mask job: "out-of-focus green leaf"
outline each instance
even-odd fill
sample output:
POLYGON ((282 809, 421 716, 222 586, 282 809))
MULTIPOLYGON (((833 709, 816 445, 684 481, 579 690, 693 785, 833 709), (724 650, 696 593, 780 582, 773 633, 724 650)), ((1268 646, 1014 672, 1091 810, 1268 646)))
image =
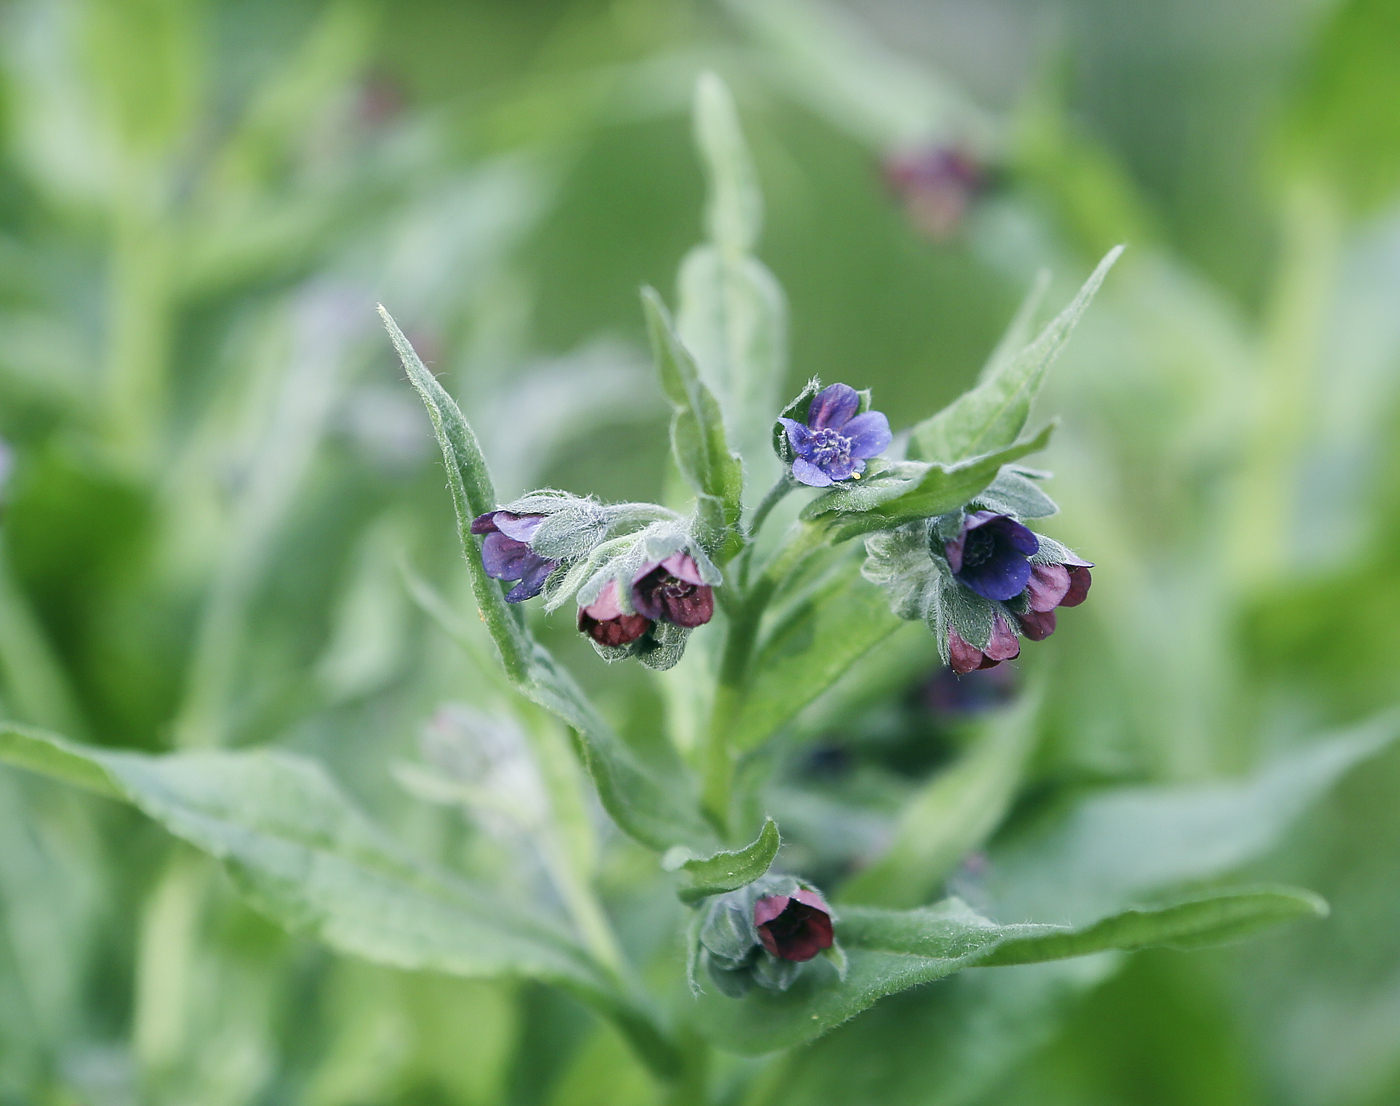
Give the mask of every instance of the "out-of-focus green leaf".
POLYGON ((1266 887, 1232 889, 1187 899, 1159 909, 1124 911, 1080 930, 1014 938, 1003 943, 983 963, 988 966, 1017 965, 1079 956, 1110 949, 1130 950, 1164 946, 1181 949, 1206 947, 1246 937, 1277 924, 1302 917, 1326 917, 1329 907, 1318 895, 1298 888, 1266 887))
POLYGON ((1400 713, 1392 711, 1347 731, 1297 749, 1243 781, 1115 789, 1086 799, 1051 825, 993 852, 989 887, 1001 918, 1064 917, 1085 924, 1119 909, 1138 896, 1223 874, 1267 851, 1291 823, 1346 772, 1400 736, 1400 713))
POLYGON ((1031 438, 1022 439, 996 451, 949 464, 909 462, 897 464, 865 481, 844 482, 814 498, 801 512, 802 519, 825 519, 836 542, 877 530, 893 528, 909 521, 934 517, 965 505, 994 481, 1002 466, 1045 448, 1053 431, 1053 423, 1031 438))
POLYGON ((686 881, 678 893, 683 902, 692 903, 709 896, 736 890, 751 883, 766 873, 777 853, 781 843, 777 825, 770 817, 765 823, 757 838, 743 849, 719 852, 703 857, 692 857, 687 850, 671 850, 662 866, 683 872, 686 881))
POLYGON ((883 593, 860 578, 859 558, 847 557, 784 610, 759 643, 750 672, 750 679, 731 731, 730 747, 744 752, 758 747, 831 686, 834 680, 900 625, 890 613, 883 593))
POLYGON ((310 934, 343 952, 394 967, 472 977, 514 976, 540 979, 562 987, 617 1020, 642 1051, 666 1066, 673 1063, 668 1046, 648 1019, 564 931, 500 898, 493 890, 411 860, 364 816, 314 761, 279 751, 201 752, 155 756, 82 746, 42 732, 5 726, 0 758, 73 784, 131 802, 170 831, 223 862, 254 906, 291 931, 310 934))
POLYGON ((917 458, 950 463, 1002 449, 1018 439, 1028 419, 1032 403, 1048 371, 1123 249, 1120 245, 1106 254, 1074 299, 1035 339, 1013 356, 993 362, 993 372, 976 387, 933 416, 916 425, 912 430, 910 455, 917 458))
POLYGON ((1362 212, 1368 212, 1391 200, 1400 186, 1400 9, 1388 0, 1351 0, 1337 6, 1316 42, 1285 130, 1285 149, 1292 169, 1307 174, 1322 172, 1362 212))
POLYGON ((694 356, 700 374, 716 396, 733 441, 748 463, 750 483, 764 484, 776 467, 762 448, 777 409, 786 360, 785 300, 772 274, 752 254, 762 221, 762 198, 730 93, 718 76, 702 73, 695 91, 695 138, 705 168, 709 194, 705 217, 709 241, 691 250, 682 264, 678 281, 679 305, 676 324, 681 339, 694 356))
POLYGON ((713 832, 700 816, 693 781, 669 747, 669 756, 644 763, 600 715, 567 671, 529 635, 519 609, 506 603, 501 585, 485 575, 476 538, 470 534, 471 519, 497 507, 489 472, 474 435, 458 407, 423 364, 400 329, 381 306, 386 326, 410 379, 426 405, 444 455, 463 548, 475 597, 511 682, 524 695, 559 716, 578 733, 584 758, 606 809, 622 830, 642 843, 662 851, 676 845, 704 847, 714 841, 713 832))
POLYGON ((841 901, 892 907, 911 907, 930 899, 949 872, 996 829, 1008 809, 1036 739, 1041 693, 1027 693, 1015 704, 984 723, 976 744, 952 767, 934 776, 905 807, 888 850, 842 886, 841 901))
POLYGON ((826 961, 813 960, 787 992, 753 990, 741 1000, 708 993, 700 1000, 702 1027, 721 1047, 752 1056, 806 1042, 858 1014, 881 998, 979 964, 1021 964, 1123 948, 1139 948, 1154 944, 1197 945, 1250 933, 1279 922, 1326 910, 1314 895, 1291 889, 1226 889, 1155 907, 1134 908, 1085 928, 1033 924, 997 925, 954 897, 930 907, 905 912, 855 907, 843 909, 836 932, 849 960, 844 981, 826 961))
POLYGON ((678 337, 662 300, 653 288, 643 289, 642 300, 661 382, 673 407, 672 434, 673 453, 683 477, 697 496, 700 537, 708 552, 715 554, 735 538, 743 486, 743 471, 739 457, 730 451, 723 417, 713 393, 700 377, 694 361, 678 337))

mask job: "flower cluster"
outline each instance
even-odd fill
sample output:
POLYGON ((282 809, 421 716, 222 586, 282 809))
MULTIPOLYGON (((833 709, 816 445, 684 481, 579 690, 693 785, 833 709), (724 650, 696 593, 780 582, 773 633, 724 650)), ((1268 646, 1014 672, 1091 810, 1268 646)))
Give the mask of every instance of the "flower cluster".
POLYGON ((698 951, 711 979, 722 993, 737 998, 756 986, 768 990, 785 991, 793 984, 805 964, 824 952, 836 950, 833 911, 816 888, 794 877, 767 875, 739 890, 712 898, 699 925, 698 951))
POLYGON ((1056 608, 1075 606, 1084 601, 1090 588, 1092 563, 1077 558, 1066 550, 1042 554, 1043 539, 1010 516, 983 509, 967 514, 956 537, 942 546, 953 579, 975 594, 1004 608, 994 611, 991 635, 983 647, 971 644, 951 624, 946 632, 950 667, 959 674, 989 668, 1020 655, 1018 632, 1033 641, 1042 641, 1056 630, 1056 608), (1017 624, 1014 631, 1006 615, 1017 624), (1031 560, 1041 556, 1040 564, 1031 560))
POLYGON ((603 646, 620 647, 635 642, 661 621, 691 630, 710 621, 714 607, 712 586, 705 584, 693 556, 677 552, 660 561, 647 561, 634 573, 630 591, 632 612, 624 611, 616 578, 608 580, 596 600, 578 609, 578 629, 603 646))

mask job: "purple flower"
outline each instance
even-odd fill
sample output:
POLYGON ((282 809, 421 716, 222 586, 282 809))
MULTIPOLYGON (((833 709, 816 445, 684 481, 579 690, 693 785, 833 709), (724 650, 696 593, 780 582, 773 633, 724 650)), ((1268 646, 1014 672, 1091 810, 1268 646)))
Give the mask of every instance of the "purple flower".
POLYGON ((977 594, 989 600, 1006 601, 1020 594, 1032 578, 1032 567, 1028 559, 1039 550, 1039 542, 1035 534, 1009 516, 981 510, 967 515, 961 532, 956 539, 945 544, 946 557, 956 578, 977 594))
POLYGON ((980 669, 992 668, 1004 661, 1013 659, 1019 655, 1020 645, 1015 633, 1001 616, 997 614, 991 637, 985 649, 979 649, 961 637, 951 626, 948 630, 948 640, 950 665, 955 673, 962 675, 980 669))
POLYGON ((641 614, 628 614, 623 612, 620 605, 616 580, 609 580, 593 603, 580 608, 578 614, 578 629, 602 645, 616 647, 625 646, 641 638, 652 626, 652 620, 641 614))
POLYGON ((882 412, 870 411, 857 415, 860 401, 859 394, 847 384, 837 383, 829 386, 812 399, 805 424, 790 418, 780 418, 796 456, 792 463, 792 474, 801 483, 815 487, 824 487, 864 472, 866 459, 879 455, 890 445, 892 438, 887 418, 882 412))
POLYGON ((545 558, 534 552, 529 544, 544 519, 543 515, 517 515, 501 509, 478 516, 471 524, 471 533, 485 536, 482 546, 482 561, 487 575, 498 580, 519 582, 505 596, 507 602, 516 603, 532 598, 540 593, 547 578, 560 564, 559 560, 545 558))
POLYGON ((1053 633, 1056 627, 1055 610, 1059 607, 1073 607, 1083 602, 1090 588, 1092 563, 1075 559, 1059 564, 1035 565, 1025 593, 1030 609, 1025 613, 1016 615, 1022 633, 1032 641, 1042 641, 1053 633))
POLYGON ((644 564, 635 575, 632 590, 633 606, 639 614, 653 621, 666 621, 683 627, 692 628, 708 623, 713 615, 714 604, 712 588, 704 583, 694 559, 688 554, 677 552, 661 561, 644 564))
POLYGON ((833 946, 834 936, 830 908, 819 893, 800 887, 791 894, 776 894, 757 898, 753 908, 753 919, 763 946, 771 955, 780 959, 797 962, 810 960, 823 950, 833 946))

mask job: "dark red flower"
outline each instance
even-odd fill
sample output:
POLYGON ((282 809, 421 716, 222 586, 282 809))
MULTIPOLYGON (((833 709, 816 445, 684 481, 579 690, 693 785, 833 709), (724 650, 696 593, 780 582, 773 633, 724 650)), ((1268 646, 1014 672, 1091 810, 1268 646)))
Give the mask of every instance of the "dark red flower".
POLYGON ((622 611, 618 597, 617 580, 609 580, 593 603, 578 609, 578 629, 602 645, 616 647, 624 646, 641 638, 652 625, 652 621, 642 614, 627 614, 622 611))
POLYGON ((692 628, 708 623, 713 615, 714 604, 712 588, 704 583, 694 559, 687 554, 677 552, 659 562, 648 562, 635 575, 632 591, 633 605, 638 613, 653 621, 666 621, 683 627, 692 628))
POLYGON ((965 640, 950 626, 948 630, 949 660, 953 671, 961 675, 979 669, 991 668, 1005 660, 1013 659, 1019 655, 1020 649, 1019 640, 1004 619, 998 615, 995 620, 992 635, 985 649, 980 649, 965 640))
POLYGON ((830 908, 818 892, 800 888, 789 895, 778 894, 761 897, 754 903, 754 922, 764 948, 774 957, 795 962, 810 960, 823 950, 832 947, 834 939, 830 908))
POLYGON ((1028 612, 1016 615, 1022 633, 1031 641, 1042 641, 1056 631, 1056 608, 1077 606, 1084 601, 1091 585, 1091 562, 1076 561, 1061 564, 1035 565, 1024 593, 1030 608, 1028 612))

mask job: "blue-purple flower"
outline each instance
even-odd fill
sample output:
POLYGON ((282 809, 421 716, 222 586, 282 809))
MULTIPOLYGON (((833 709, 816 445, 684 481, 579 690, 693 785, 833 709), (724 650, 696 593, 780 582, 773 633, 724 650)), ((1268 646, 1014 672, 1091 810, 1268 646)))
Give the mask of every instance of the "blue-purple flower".
POLYGON ((518 581, 505 597, 508 602, 519 603, 540 594, 547 579, 559 566, 559 560, 546 558, 535 552, 529 544, 544 519, 543 515, 517 515, 502 509, 479 515, 471 524, 471 533, 485 536, 482 547, 482 562, 487 575, 495 579, 509 582, 518 581))
POLYGON ((805 424, 790 418, 780 418, 796 457, 792 461, 792 475, 801 483, 814 487, 826 487, 864 472, 866 460, 879 455, 891 444, 892 436, 886 416, 876 410, 858 414, 860 395, 847 384, 835 383, 826 388, 812 398, 805 424))
POLYGON ((968 513, 958 538, 945 544, 945 553, 954 576, 974 592, 989 600, 1007 601, 1020 594, 1032 578, 1032 567, 1028 558, 1039 552, 1039 541, 1033 532, 1009 516, 985 510, 968 513))

